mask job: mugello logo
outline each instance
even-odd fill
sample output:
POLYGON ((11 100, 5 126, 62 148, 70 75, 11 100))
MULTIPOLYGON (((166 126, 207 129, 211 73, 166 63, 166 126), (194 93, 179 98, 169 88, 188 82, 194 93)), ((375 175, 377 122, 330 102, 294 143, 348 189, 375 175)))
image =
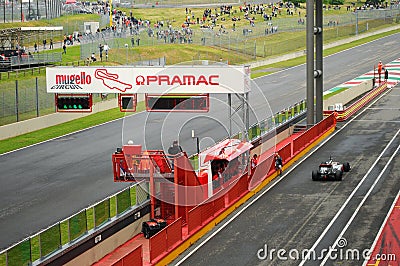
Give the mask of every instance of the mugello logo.
POLYGON ((69 90, 74 89, 78 89, 82 90, 83 88, 79 85, 91 84, 92 80, 91 81, 91 76, 86 74, 87 73, 83 71, 78 74, 71 74, 67 75, 63 74, 57 74, 55 78, 56 82, 56 85, 52 86, 51 89, 65 89, 69 90))
POLYGON ((197 77, 193 75, 176 75, 172 76, 166 75, 152 75, 144 76, 140 75, 136 77, 136 85, 167 85, 171 86, 174 85, 196 85, 194 86, 203 85, 219 85, 219 75, 211 75, 207 76, 201 75, 197 77))

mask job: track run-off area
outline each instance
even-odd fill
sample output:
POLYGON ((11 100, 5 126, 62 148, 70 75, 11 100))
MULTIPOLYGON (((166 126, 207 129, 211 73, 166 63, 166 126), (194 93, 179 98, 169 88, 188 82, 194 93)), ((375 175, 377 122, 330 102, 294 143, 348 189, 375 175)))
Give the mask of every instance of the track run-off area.
MULTIPOLYGON (((309 154, 286 171, 282 176, 271 183, 261 192, 238 209, 174 261, 173 265, 371 265, 399 265, 400 255, 390 250, 389 246, 399 246, 399 237, 394 231, 386 236, 386 248, 379 253, 372 253, 374 246, 381 243, 377 240, 388 217, 388 213, 392 210, 400 189, 400 161, 398 157, 400 146, 400 86, 389 89, 348 121, 337 125, 336 131, 322 143, 313 149, 309 154), (341 162, 350 162, 352 168, 350 172, 344 174, 342 181, 316 182, 311 180, 311 171, 317 168, 320 162, 328 160, 331 155, 334 160, 341 162)), ((400 227, 398 220, 392 227, 400 227)))

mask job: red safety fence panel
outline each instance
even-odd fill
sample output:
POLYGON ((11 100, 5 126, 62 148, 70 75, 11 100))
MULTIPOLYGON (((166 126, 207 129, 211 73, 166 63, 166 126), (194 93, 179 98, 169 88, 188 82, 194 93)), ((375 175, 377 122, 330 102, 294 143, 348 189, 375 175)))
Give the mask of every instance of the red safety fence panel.
POLYGON ((272 166, 274 170, 274 168, 273 155, 268 156, 270 157, 265 158, 261 161, 259 161, 257 166, 255 170, 253 170, 253 174, 250 176, 249 180, 248 189, 250 190, 254 188, 262 182, 271 170, 272 166))
POLYGON ((275 159, 273 153, 267 160, 269 161, 270 165, 268 173, 271 173, 275 171, 276 170, 275 167, 275 159))
POLYGON ((224 194, 217 194, 215 200, 213 201, 214 205, 214 209, 215 213, 216 213, 221 210, 225 208, 225 199, 224 194))
POLYGON ((163 253, 167 251, 167 238, 166 231, 167 230, 163 229, 155 235, 151 237, 149 241, 150 257, 150 262, 152 261, 163 253))
POLYGON ((114 266, 123 266, 123 261, 122 260, 124 259, 120 259, 120 260, 116 262, 113 264, 111 265, 114 266))
POLYGON ((166 227, 167 243, 167 250, 169 250, 177 243, 182 240, 182 220, 183 219, 179 218, 172 223, 166 227))
POLYGON ((231 188, 230 186, 228 193, 227 192, 228 198, 228 200, 229 204, 230 204, 236 200, 238 196, 238 183, 235 183, 231 188))
POLYGON ((189 211, 188 216, 188 229, 190 235, 191 233, 202 225, 202 220, 201 215, 202 211, 201 206, 198 206, 189 211))
POLYGON ((238 196, 242 195, 244 192, 248 191, 247 176, 247 174, 246 174, 242 176, 241 176, 239 180, 237 185, 238 187, 238 196))
POLYGON ((127 255, 122 259, 123 264, 121 265, 126 266, 133 265, 138 266, 142 266, 143 264, 142 245, 141 245, 127 255))
POLYGON ((210 201, 201 206, 202 211, 201 215, 202 219, 202 224, 204 224, 209 218, 213 217, 214 213, 213 207, 213 203, 214 202, 210 201))
POLYGON ((293 141, 293 151, 294 155, 298 153, 308 144, 315 140, 328 130, 330 128, 335 125, 335 119, 333 115, 333 114, 323 120, 319 123, 315 125, 299 136, 295 139, 293 141))

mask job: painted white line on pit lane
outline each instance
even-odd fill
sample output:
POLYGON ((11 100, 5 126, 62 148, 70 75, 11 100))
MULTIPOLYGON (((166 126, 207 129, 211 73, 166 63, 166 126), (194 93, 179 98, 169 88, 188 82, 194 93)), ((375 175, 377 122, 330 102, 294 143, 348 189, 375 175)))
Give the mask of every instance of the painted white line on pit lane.
MULTIPOLYGON (((350 225, 353 221, 361 208, 369 196, 384 173, 392 161, 393 159, 397 154, 400 148, 400 145, 399 145, 386 164, 374 182, 357 207, 339 235, 330 249, 329 247, 329 251, 320 265, 324 265, 331 256, 332 249, 334 249, 337 245, 340 239, 342 239, 344 234, 347 230, 350 225)), ((397 133, 400 133, 400 128, 399 130, 397 133)))
POLYGON ((391 91, 391 89, 389 89, 384 92, 376 99, 372 102, 359 113, 356 115, 339 129, 332 134, 328 137, 312 151, 310 152, 300 160, 297 164, 293 166, 288 170, 278 179, 271 185, 263 191, 255 198, 248 203, 243 206, 243 208, 238 211, 235 215, 225 222, 221 222, 221 226, 215 231, 197 245, 195 248, 182 258, 175 264, 176 266, 180 265, 198 250, 217 234, 234 220, 248 208, 253 204, 271 189, 303 162, 307 159, 326 143, 350 124, 354 120, 366 111, 370 107, 391 91))
MULTIPOLYGON (((320 236, 316 241, 313 246, 309 249, 305 258, 309 258, 310 256, 317 246, 325 236, 335 222, 339 216, 343 211, 344 210, 359 188, 361 186, 368 176, 380 159, 398 135, 400 133, 400 129, 399 129, 377 158, 364 176, 349 196, 336 214, 325 229, 324 230, 320 236)), ((299 265, 300 266, 304 265, 304 263, 308 262, 308 259, 303 259, 299 265)))
POLYGON ((400 110, 400 108, 398 107, 389 107, 385 108, 368 108, 371 110, 400 110))
MULTIPOLYGON (((394 201, 393 202, 391 207, 384 220, 372 245, 370 249, 369 248, 370 253, 373 252, 374 249, 384 228, 389 218, 391 213, 392 213, 393 209, 398 207, 400 206, 395 206, 400 196, 400 191, 399 191, 394 201)), ((366 266, 368 262, 368 259, 366 259, 363 264, 363 266, 366 266)))
POLYGON ((354 120, 354 122, 372 122, 387 123, 400 123, 400 120, 376 120, 370 119, 372 120, 366 119, 361 119, 359 120, 354 120))

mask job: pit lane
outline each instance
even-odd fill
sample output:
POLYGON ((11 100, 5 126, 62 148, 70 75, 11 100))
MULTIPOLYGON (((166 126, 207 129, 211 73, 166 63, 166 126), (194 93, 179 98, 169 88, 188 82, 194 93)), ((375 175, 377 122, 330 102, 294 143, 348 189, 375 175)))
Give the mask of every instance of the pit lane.
POLYGON ((388 91, 364 111, 347 123, 338 125, 337 133, 325 144, 319 147, 299 165, 288 170, 283 178, 264 189, 269 190, 255 201, 251 200, 234 213, 207 235, 201 239, 175 261, 174 265, 297 265, 318 265, 322 262, 326 265, 346 264, 359 265, 363 263, 362 252, 370 248, 389 209, 400 188, 398 180, 400 168, 397 154, 400 143, 400 110, 397 104, 400 96, 400 89, 397 87, 388 91), (312 182, 311 171, 317 167, 320 162, 329 159, 329 155, 341 162, 349 161, 352 167, 351 171, 345 174, 342 182, 312 182), (361 256, 352 258, 335 254, 337 259, 331 260, 327 255, 326 250, 339 240, 345 240, 342 250, 358 250, 361 256), (302 262, 302 254, 311 249, 316 256, 302 262), (291 259, 289 255, 295 256, 300 253, 298 259, 291 259), (278 259, 278 249, 283 251, 278 259))

